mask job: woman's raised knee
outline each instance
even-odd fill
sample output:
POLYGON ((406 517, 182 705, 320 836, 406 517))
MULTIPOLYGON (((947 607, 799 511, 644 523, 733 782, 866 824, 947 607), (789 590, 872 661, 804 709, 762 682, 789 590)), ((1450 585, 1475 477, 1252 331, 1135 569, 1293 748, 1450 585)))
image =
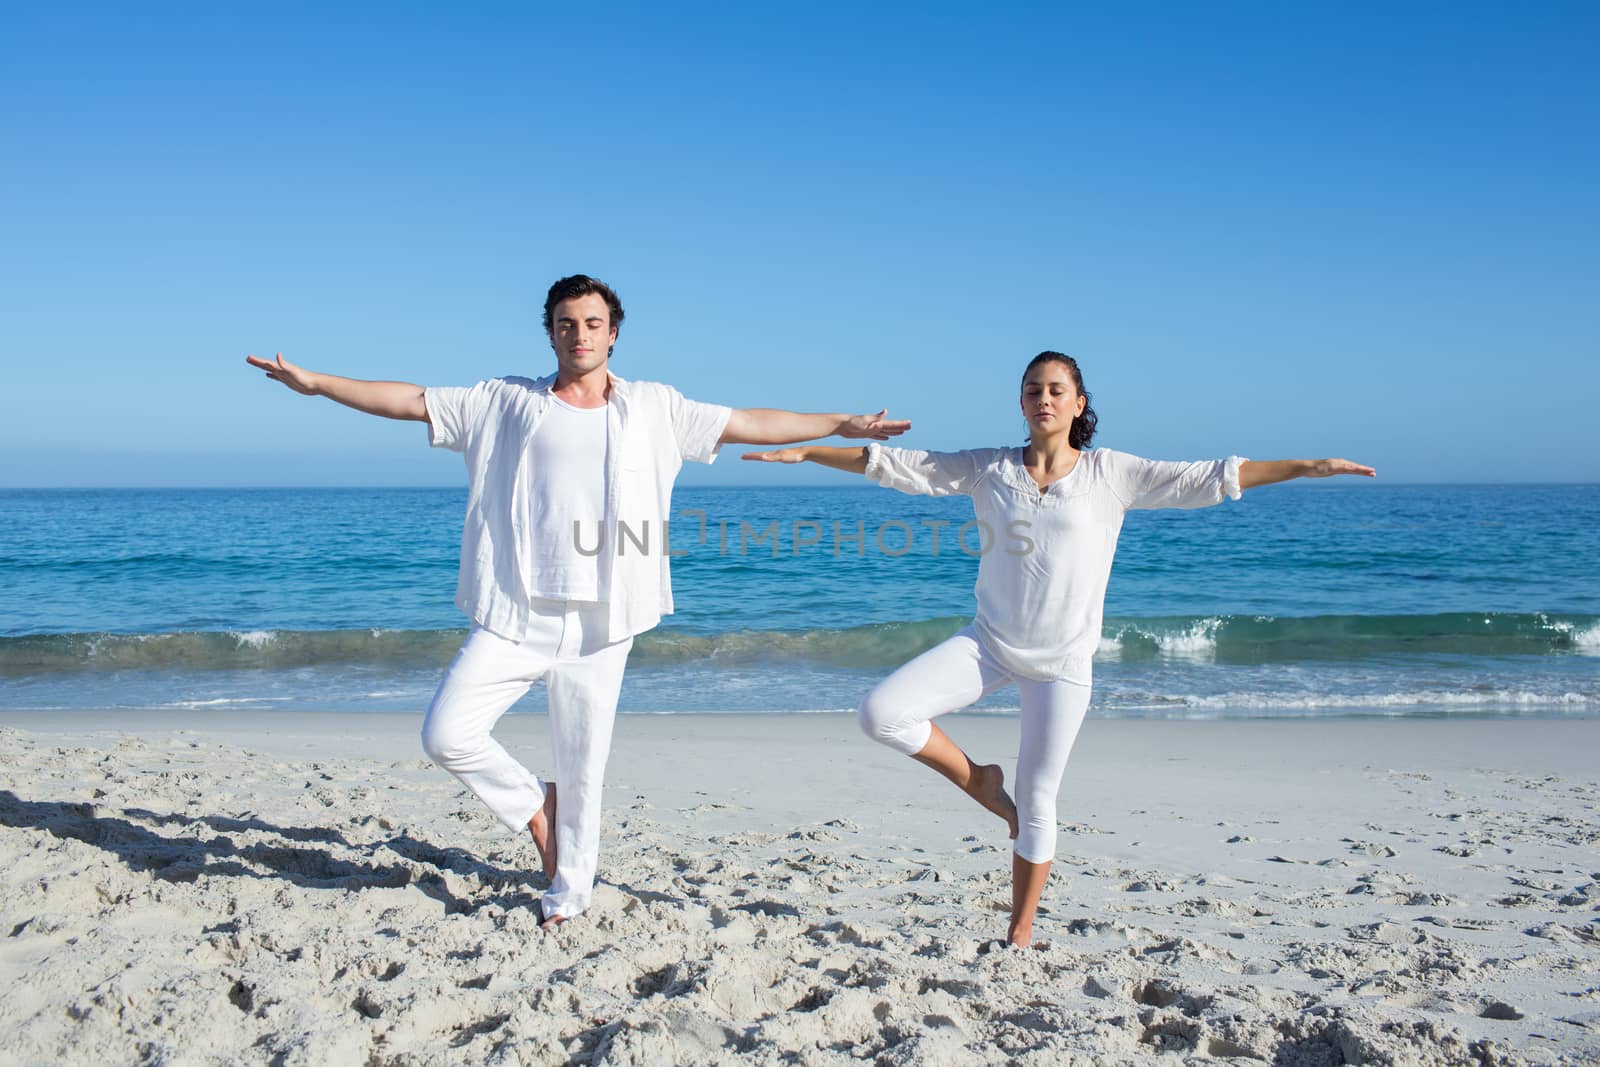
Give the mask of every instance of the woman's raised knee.
POLYGON ((858 707, 856 714, 858 726, 867 737, 878 742, 888 744, 896 731, 896 723, 893 711, 888 702, 880 696, 878 690, 874 688, 858 707))
POLYGON ((906 719, 902 708, 895 707, 896 702, 885 698, 880 686, 869 693, 857 710, 857 722, 866 736, 903 754, 914 754, 927 743, 929 730, 925 722, 906 719))

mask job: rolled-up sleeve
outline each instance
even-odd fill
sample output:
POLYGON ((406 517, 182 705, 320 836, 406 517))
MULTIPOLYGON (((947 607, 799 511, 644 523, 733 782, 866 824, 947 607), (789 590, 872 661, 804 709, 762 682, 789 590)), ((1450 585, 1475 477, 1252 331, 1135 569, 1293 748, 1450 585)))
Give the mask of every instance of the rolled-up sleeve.
POLYGON ((732 407, 689 400, 675 389, 669 391, 671 423, 682 459, 697 462, 712 463, 720 451, 721 437, 732 414, 732 407))
POLYGON ((482 416, 488 405, 493 382, 486 381, 470 387, 425 387, 423 395, 428 417, 429 445, 461 452, 468 447, 474 428, 480 424, 482 416))
POLYGON ((1219 460, 1184 462, 1150 460, 1124 453, 1107 450, 1106 463, 1109 484, 1127 509, 1196 508, 1218 504, 1224 499, 1238 499, 1241 494, 1239 473, 1242 457, 1234 456, 1219 460))
POLYGON ((997 455, 996 449, 980 449, 951 452, 926 451, 889 447, 874 442, 867 445, 868 460, 865 476, 880 485, 909 494, 939 496, 971 493, 982 476, 992 465, 997 455))

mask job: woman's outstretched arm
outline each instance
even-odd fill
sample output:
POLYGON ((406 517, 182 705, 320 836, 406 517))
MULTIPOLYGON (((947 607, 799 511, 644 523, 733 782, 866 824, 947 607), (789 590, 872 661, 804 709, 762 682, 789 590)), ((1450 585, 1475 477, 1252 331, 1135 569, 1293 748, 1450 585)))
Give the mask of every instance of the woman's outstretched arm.
POLYGON ((1248 489, 1304 477, 1317 478, 1347 474, 1375 477, 1375 469, 1337 458, 1315 460, 1241 461, 1239 468, 1239 485, 1241 489, 1248 489))
POLYGON ((1343 459, 1250 461, 1234 455, 1225 460, 1181 462, 1151 460, 1107 449, 1094 451, 1101 456, 1101 467, 1111 488, 1127 509, 1196 508, 1216 505, 1226 498, 1237 499, 1243 490, 1302 477, 1324 477, 1342 474, 1374 475, 1373 469, 1343 459))
POLYGON ((842 447, 808 445, 765 452, 745 452, 741 458, 746 460, 795 464, 808 461, 835 469, 865 475, 868 463, 868 449, 864 447, 842 447))
POLYGON ((838 447, 805 445, 766 452, 745 453, 742 459, 793 464, 809 461, 834 469, 863 475, 880 485, 913 495, 939 496, 970 493, 994 462, 1000 450, 988 449, 943 452, 887 447, 874 442, 864 447, 838 447))

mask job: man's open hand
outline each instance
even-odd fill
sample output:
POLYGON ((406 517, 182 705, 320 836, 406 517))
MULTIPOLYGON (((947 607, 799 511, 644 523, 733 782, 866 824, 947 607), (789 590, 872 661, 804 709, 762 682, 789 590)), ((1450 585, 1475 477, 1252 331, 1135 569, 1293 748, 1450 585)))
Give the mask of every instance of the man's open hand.
POLYGON ((280 382, 295 392, 305 395, 316 395, 318 391, 316 385, 316 375, 284 359, 281 354, 277 352, 275 360, 269 360, 247 354, 246 360, 250 365, 264 371, 267 377, 280 382))
POLYGON ((838 432, 839 436, 847 438, 871 438, 877 440, 883 440, 902 434, 912 426, 909 420, 890 420, 886 418, 887 408, 875 414, 851 416, 838 432))

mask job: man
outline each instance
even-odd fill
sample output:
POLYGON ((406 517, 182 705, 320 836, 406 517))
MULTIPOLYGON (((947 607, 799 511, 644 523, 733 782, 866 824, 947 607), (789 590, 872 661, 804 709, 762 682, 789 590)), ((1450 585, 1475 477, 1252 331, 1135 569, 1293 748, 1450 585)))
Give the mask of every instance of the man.
POLYGON ((299 394, 324 396, 369 414, 428 423, 430 444, 464 453, 470 484, 456 602, 474 625, 447 672, 423 722, 424 750, 483 800, 509 829, 530 831, 551 883, 538 908, 545 929, 581 913, 590 904, 598 857, 601 789, 623 669, 633 639, 673 610, 665 535, 672 485, 684 459, 712 463, 722 443, 787 444, 834 435, 882 440, 905 431, 910 423, 873 415, 804 414, 772 409, 734 409, 688 400, 666 384, 627 381, 609 372, 609 361, 624 315, 617 294, 597 279, 578 274, 558 281, 547 292, 543 324, 557 359, 556 373, 537 380, 507 376, 456 389, 356 380, 311 372, 282 358, 246 360, 299 394), (489 736, 494 724, 541 676, 547 681, 555 779, 543 784, 489 736))

